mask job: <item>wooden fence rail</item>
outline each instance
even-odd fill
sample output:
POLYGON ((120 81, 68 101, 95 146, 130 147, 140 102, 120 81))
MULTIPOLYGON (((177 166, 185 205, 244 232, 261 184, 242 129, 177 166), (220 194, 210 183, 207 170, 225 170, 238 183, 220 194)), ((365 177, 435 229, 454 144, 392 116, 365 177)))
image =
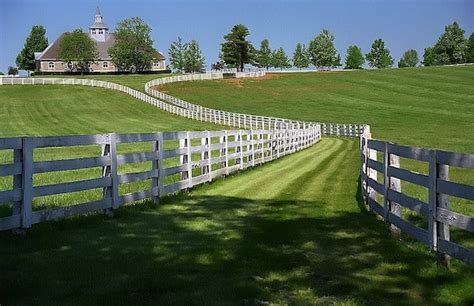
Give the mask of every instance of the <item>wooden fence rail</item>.
POLYGON ((111 211, 127 203, 145 199, 151 199, 156 202, 160 197, 207 182, 234 172, 265 163, 308 147, 319 141, 321 137, 319 126, 297 130, 237 130, 190 132, 165 132, 141 134, 115 134, 51 137, 0 138, 0 150, 13 150, 13 159, 12 164, 0 165, 0 177, 13 177, 11 189, 0 191, 0 205, 12 205, 12 215, 0 219, 0 230, 27 228, 34 224, 48 220, 80 215, 101 210, 111 211), (102 188, 104 196, 100 200, 74 205, 65 205, 57 208, 34 210, 33 200, 38 197, 83 191, 102 188), (33 157, 36 149, 44 148, 73 147, 99 144, 102 148, 101 156, 84 157, 59 160, 37 161, 33 157), (33 181, 34 174, 92 168, 102 167, 101 176, 86 180, 37 186, 33 181), (117 144, 151 142, 153 148, 147 152, 117 154, 117 144), (151 186, 146 190, 119 195, 120 184, 151 180, 151 186), (151 170, 135 173, 118 173, 117 168, 121 165, 141 162, 151 162, 151 170), (165 168, 164 161, 173 158, 180 158, 180 165, 165 168), (166 177, 179 174, 181 178, 165 185, 166 177), (176 146, 171 148, 163 146, 164 141, 176 141, 176 146), (200 156, 200 160, 195 160, 196 155, 200 156), (193 169, 198 169, 198 176, 193 169), (194 144, 197 139, 200 145, 194 144))
POLYGON ((415 239, 429 246, 433 251, 437 252, 439 263, 449 266, 449 256, 458 258, 474 266, 474 250, 461 245, 450 240, 450 225, 474 234, 474 217, 452 211, 449 207, 449 197, 453 196, 459 198, 474 201, 474 186, 454 182, 449 180, 449 167, 474 169, 474 155, 457 153, 399 145, 371 139, 370 129, 367 129, 360 139, 361 143, 361 184, 366 203, 371 210, 382 217, 390 226, 392 233, 397 234, 401 231, 415 239), (401 192, 401 181, 421 186, 427 189, 429 201, 425 202, 401 192), (417 173, 400 167, 399 157, 420 161, 427 163, 429 171, 428 175, 417 173), (403 218, 401 207, 408 208, 427 220, 429 229, 420 228, 403 218), (383 156, 382 161, 377 161, 377 151, 383 156), (382 175, 382 180, 378 181, 378 174, 382 175))

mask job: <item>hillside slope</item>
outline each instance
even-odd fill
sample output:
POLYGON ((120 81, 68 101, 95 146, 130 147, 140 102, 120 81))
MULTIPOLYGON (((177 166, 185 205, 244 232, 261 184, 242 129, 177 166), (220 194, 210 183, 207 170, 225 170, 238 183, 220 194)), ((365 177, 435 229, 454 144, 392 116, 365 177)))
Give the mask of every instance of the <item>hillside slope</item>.
POLYGON ((218 109, 240 112, 312 121, 343 123, 365 123, 370 124, 375 137, 409 145, 426 146, 464 152, 474 153, 474 66, 462 66, 458 67, 439 67, 341 72, 314 73, 272 74, 262 79, 249 79, 187 82, 168 84, 161 89, 166 92, 194 103, 218 109))

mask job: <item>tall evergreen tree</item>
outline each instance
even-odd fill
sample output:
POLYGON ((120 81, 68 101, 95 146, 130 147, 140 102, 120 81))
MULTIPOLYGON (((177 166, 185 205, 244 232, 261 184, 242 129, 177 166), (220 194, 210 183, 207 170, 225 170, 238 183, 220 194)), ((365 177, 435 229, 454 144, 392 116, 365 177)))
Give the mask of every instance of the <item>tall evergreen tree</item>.
POLYGON ((291 66, 290 62, 283 48, 280 47, 272 52, 272 65, 273 67, 282 69, 285 68, 290 68, 291 66))
POLYGON ((168 51, 170 64, 173 69, 179 72, 184 72, 185 64, 185 56, 186 44, 182 41, 181 37, 178 37, 176 41, 172 42, 168 51))
POLYGON ((231 30, 231 32, 224 36, 224 43, 221 44, 222 58, 226 64, 230 67, 237 67, 239 71, 243 71, 245 64, 251 63, 252 59, 252 53, 253 48, 251 44, 247 39, 248 34, 249 36, 249 31, 247 27, 241 24, 236 24, 231 30))
POLYGON ((46 31, 44 27, 40 25, 33 26, 29 35, 26 39, 23 49, 19 53, 16 58, 16 63, 19 69, 26 70, 29 76, 29 72, 35 70, 35 58, 34 53, 43 51, 47 48, 48 44, 48 40, 45 35, 46 31))
POLYGON ((261 43, 259 48, 256 53, 256 59, 255 59, 257 67, 262 68, 266 68, 267 71, 271 65, 272 50, 270 48, 268 39, 264 39, 261 43))
POLYGON ((77 29, 69 33, 69 32, 64 35, 59 44, 59 57, 66 62, 70 72, 76 71, 85 72, 90 70, 89 65, 98 59, 98 53, 96 47, 96 43, 90 38, 88 34, 83 32, 82 29, 77 29))
POLYGON ((375 67, 380 69, 385 68, 391 67, 393 65, 394 61, 390 54, 389 48, 385 48, 385 44, 382 39, 378 39, 373 42, 370 53, 366 54, 366 58, 368 62, 371 67, 375 67))
POLYGON ((115 34, 116 40, 115 44, 109 49, 109 53, 115 66, 122 70, 129 71, 141 71, 149 69, 151 66, 152 61, 156 56, 156 51, 153 47, 153 41, 151 37, 151 29, 140 17, 133 17, 119 22, 116 28, 115 34))
POLYGON ((319 68, 327 69, 328 68, 334 67, 335 63, 337 63, 337 51, 334 45, 334 37, 327 29, 323 29, 321 33, 311 41, 308 50, 309 56, 312 64, 319 68))
POLYGON ((198 43, 196 40, 192 40, 191 42, 186 44, 186 48, 184 53, 185 71, 188 72, 194 73, 195 72, 202 72, 204 69, 205 60, 204 56, 203 56, 198 43))
POLYGON ((345 61, 345 69, 362 69, 362 65, 365 63, 365 59, 360 48, 356 45, 352 45, 348 47, 346 56, 345 61))
POLYGON ((310 62, 309 58, 308 53, 304 44, 298 43, 297 43, 293 56, 293 65, 301 70, 302 68, 306 68, 309 66, 310 62))
POLYGON ((419 61, 417 51, 413 49, 412 49, 405 51, 402 57, 398 63, 398 67, 400 68, 409 67, 416 67, 416 66, 419 61))

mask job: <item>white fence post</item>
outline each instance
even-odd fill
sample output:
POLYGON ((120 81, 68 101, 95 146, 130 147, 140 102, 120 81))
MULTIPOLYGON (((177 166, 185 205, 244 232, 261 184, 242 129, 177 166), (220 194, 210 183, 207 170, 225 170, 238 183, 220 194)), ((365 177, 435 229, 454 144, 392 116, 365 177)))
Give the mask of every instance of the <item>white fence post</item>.
POLYGON ((23 163, 22 170, 22 192, 21 215, 21 228, 27 229, 31 227, 33 191, 33 153, 34 147, 33 143, 34 139, 29 137, 22 138, 23 163))
POLYGON ((152 152, 158 152, 158 159, 152 160, 152 169, 153 173, 152 184, 153 204, 155 205, 159 204, 159 199, 162 194, 163 186, 162 176, 163 164, 163 136, 161 132, 156 134, 158 139, 152 143, 152 152))

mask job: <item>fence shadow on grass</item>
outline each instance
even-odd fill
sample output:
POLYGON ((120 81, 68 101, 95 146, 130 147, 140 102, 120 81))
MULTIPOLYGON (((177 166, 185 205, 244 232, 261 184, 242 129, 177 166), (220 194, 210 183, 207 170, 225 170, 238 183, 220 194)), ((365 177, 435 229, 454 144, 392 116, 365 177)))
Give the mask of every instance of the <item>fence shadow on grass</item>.
MULTIPOLYGON (((438 269, 427 252, 420 252, 390 238, 382 223, 369 214, 362 214, 356 210, 322 215, 316 211, 328 203, 297 201, 254 201, 243 198, 192 196, 175 198, 155 208, 148 204, 120 208, 113 219, 98 215, 42 224, 32 228, 24 238, 7 233, 0 233, 0 302, 7 304, 67 304, 162 305, 170 304, 195 305, 260 305, 268 301, 279 304, 329 304, 336 302, 394 305, 419 303, 436 305, 446 303, 437 295, 443 286, 464 286, 474 275, 473 270, 466 267, 463 274, 438 269)), ((457 302, 468 303, 473 296, 466 293, 457 302)))

